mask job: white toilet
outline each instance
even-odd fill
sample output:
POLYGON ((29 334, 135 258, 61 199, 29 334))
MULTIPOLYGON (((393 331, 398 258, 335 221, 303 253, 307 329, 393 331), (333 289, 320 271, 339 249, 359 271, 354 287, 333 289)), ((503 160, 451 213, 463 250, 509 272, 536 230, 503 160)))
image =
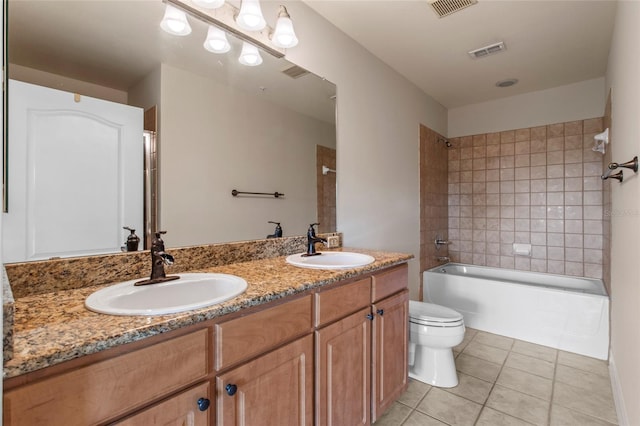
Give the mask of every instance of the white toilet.
POLYGON ((463 316, 455 310, 434 304, 416 301, 409 301, 409 324, 410 328, 409 349, 409 377, 434 386, 447 388, 457 386, 458 381, 452 348, 463 341, 465 330, 463 316))

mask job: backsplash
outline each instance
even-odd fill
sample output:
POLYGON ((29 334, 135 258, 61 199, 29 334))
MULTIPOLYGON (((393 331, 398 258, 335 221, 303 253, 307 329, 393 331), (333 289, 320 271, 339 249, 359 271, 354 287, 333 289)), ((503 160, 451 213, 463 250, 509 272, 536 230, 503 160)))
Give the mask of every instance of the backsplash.
POLYGON ((452 261, 480 265, 598 278, 603 277, 603 184, 600 178, 603 168, 603 155, 592 150, 594 143, 593 136, 603 130, 603 118, 590 119, 515 130, 469 136, 451 139, 452 147, 448 152, 448 236, 452 244, 448 250, 452 261), (514 255, 513 243, 532 244, 531 257, 514 255))
MULTIPOLYGON (((86 287, 148 276, 151 270, 149 250, 132 253, 118 253, 106 255, 59 259, 42 261, 6 264, 5 268, 11 287, 14 299, 33 295, 69 289, 86 287)), ((233 263, 243 262, 293 254, 306 250, 306 236, 297 236, 271 239, 216 244, 179 248, 167 248, 168 252, 176 258, 175 264, 166 268, 167 273, 177 273, 233 263)), ((340 235, 340 247, 342 243, 342 233, 327 233, 318 235, 326 238, 331 235, 340 235)))

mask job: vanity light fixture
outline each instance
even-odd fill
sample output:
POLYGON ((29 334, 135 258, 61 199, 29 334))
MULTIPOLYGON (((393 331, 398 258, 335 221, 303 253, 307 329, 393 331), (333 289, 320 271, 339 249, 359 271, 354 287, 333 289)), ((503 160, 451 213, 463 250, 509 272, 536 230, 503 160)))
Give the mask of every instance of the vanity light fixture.
POLYGON ((290 48, 295 46, 298 44, 298 40, 294 30, 292 21, 285 6, 280 5, 280 8, 275 30, 272 36, 272 42, 275 46, 283 48, 290 48))
POLYGON ((215 9, 219 8, 224 4, 225 0, 193 0, 194 3, 199 6, 206 9, 215 9))
POLYGON ((212 25, 209 25, 207 37, 203 45, 205 49, 213 53, 219 53, 217 54, 225 53, 229 51, 231 47, 229 42, 227 39, 225 32, 219 29, 212 25))
POLYGON ((257 47, 243 40, 243 45, 241 53, 238 59, 241 64, 248 66, 255 66, 260 65, 263 61, 259 51, 257 47))
POLYGON ((265 28, 266 22, 262 14, 261 8, 259 0, 241 0, 241 7, 239 12, 235 19, 239 27, 248 31, 259 31, 265 28))
POLYGON ((191 33, 191 28, 187 20, 186 13, 168 4, 167 3, 164 16, 160 24, 162 29, 170 34, 180 36, 185 36, 191 33))

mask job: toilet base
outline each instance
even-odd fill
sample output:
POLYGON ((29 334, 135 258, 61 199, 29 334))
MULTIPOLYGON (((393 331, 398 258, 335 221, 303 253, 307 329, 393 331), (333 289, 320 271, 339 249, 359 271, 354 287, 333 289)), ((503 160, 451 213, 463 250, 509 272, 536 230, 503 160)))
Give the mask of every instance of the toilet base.
POLYGON ((413 365, 409 367, 409 377, 424 383, 437 387, 450 388, 458 385, 458 379, 452 349, 439 349, 429 348, 425 346, 416 345, 414 361, 413 365))

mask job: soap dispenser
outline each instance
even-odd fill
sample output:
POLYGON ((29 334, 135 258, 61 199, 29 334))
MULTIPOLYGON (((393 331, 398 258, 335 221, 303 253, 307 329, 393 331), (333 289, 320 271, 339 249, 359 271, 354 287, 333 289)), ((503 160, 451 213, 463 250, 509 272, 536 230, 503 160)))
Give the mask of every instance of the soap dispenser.
POLYGON ((130 235, 127 237, 126 244, 126 251, 129 252, 134 251, 138 251, 138 247, 139 245, 140 239, 135 233, 135 229, 130 228, 126 226, 122 228, 130 231, 130 235))
POLYGON ((267 235, 267 238, 279 238, 283 236, 282 226, 281 228, 280 222, 268 221, 268 223, 271 223, 276 225, 275 229, 274 234, 267 235))

